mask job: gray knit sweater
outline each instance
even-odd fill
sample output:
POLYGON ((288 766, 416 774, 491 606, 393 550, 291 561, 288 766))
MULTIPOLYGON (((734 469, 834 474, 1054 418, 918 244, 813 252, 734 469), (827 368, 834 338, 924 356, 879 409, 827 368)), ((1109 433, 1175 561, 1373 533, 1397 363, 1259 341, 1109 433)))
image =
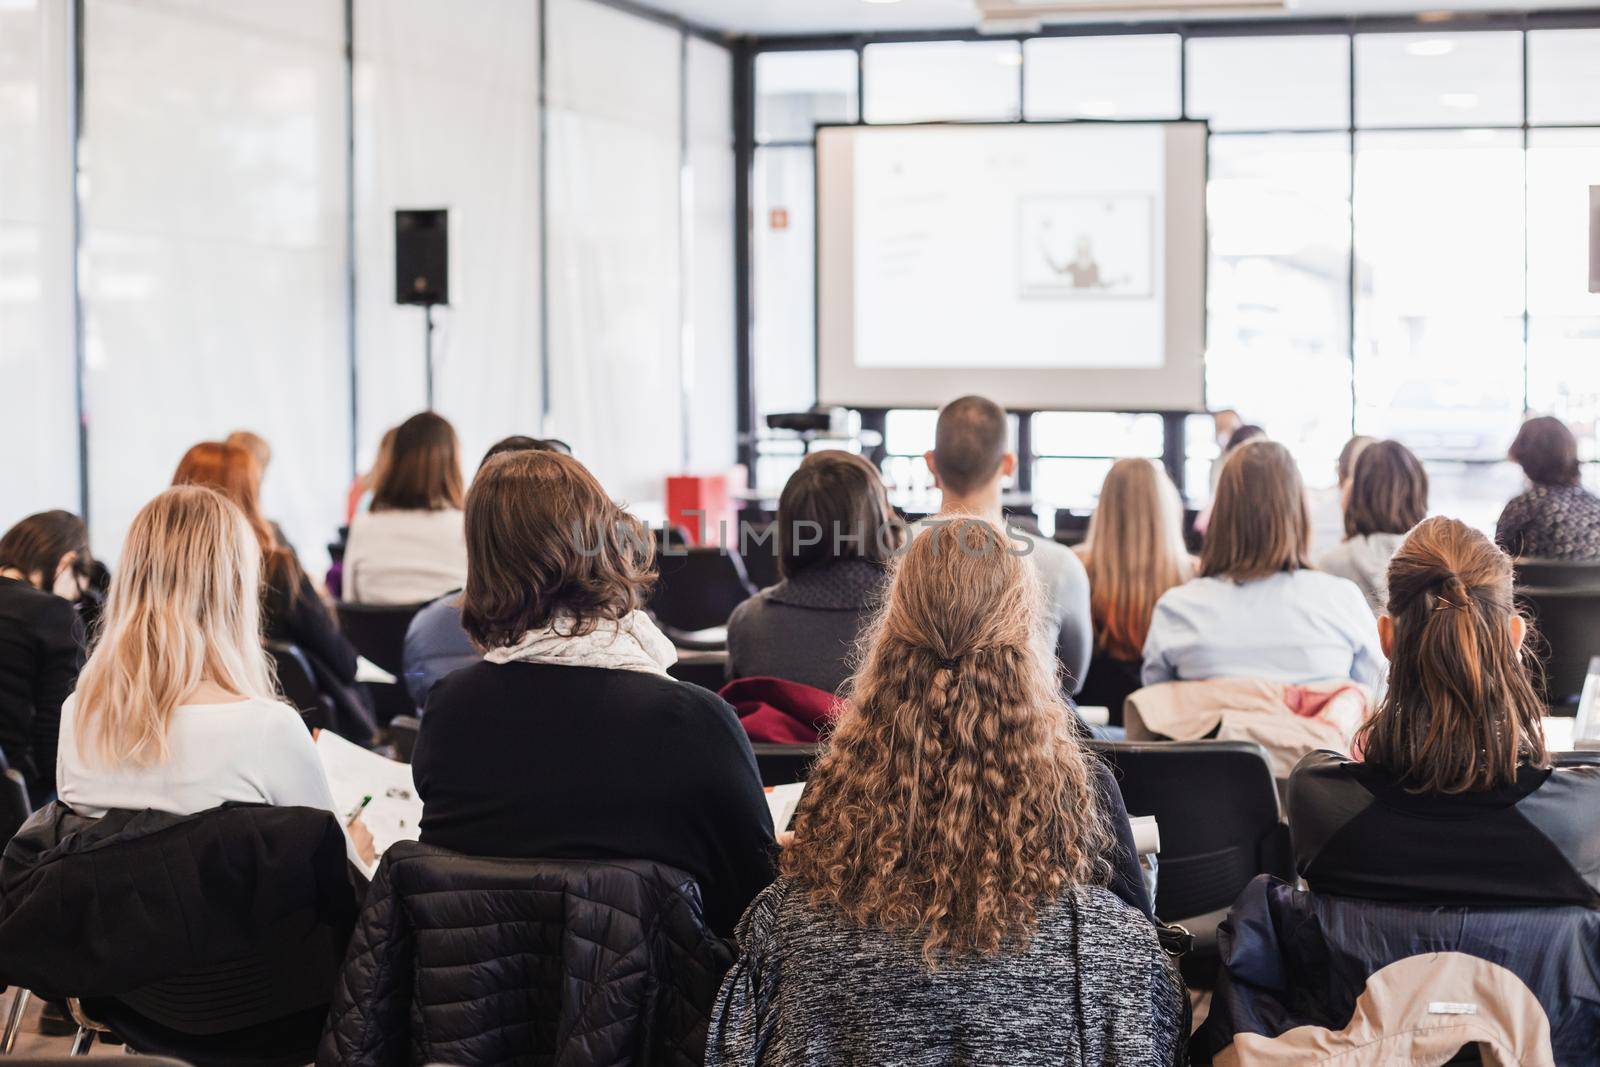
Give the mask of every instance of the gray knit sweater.
POLYGON ((788 880, 780 879, 753 900, 737 931, 742 955, 724 981, 710 1025, 706 1067, 846 1067, 1033 1067, 1156 1067, 1178 1063, 1186 1042, 1183 986, 1148 920, 1101 887, 1075 887, 1041 911, 1038 931, 1026 952, 964 959, 929 972, 920 958, 920 939, 854 927, 814 909, 788 880))

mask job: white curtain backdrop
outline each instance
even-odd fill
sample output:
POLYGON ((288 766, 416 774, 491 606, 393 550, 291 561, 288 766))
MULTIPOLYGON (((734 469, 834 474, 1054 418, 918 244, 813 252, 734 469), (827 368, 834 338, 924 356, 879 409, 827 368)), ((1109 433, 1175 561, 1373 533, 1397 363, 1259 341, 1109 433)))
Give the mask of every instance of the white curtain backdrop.
POLYGON ((435 408, 458 428, 468 477, 488 445, 510 433, 539 434, 539 322, 538 5, 528 0, 474 0, 469 4, 432 0, 357 0, 354 8, 358 385, 360 462, 369 465, 383 431, 424 407, 424 309, 395 305, 393 213, 396 208, 449 208, 451 306, 435 309, 435 408))
POLYGON ((722 471, 735 462, 736 424, 735 367, 735 168, 732 138, 732 65, 728 50, 695 37, 688 40, 686 113, 689 171, 686 238, 689 268, 688 328, 685 335, 689 469, 699 472, 722 471))
POLYGON ((349 472, 343 22, 340 4, 318 0, 85 0, 86 73, 81 155, 91 508, 97 552, 114 553, 134 512, 165 485, 187 446, 245 427, 268 438, 276 453, 264 487, 264 509, 282 524, 312 569, 327 559, 323 547, 339 521, 349 472))
POLYGON ((682 36, 676 31, 586 0, 549 0, 547 22, 549 332, 551 371, 550 432, 567 440, 613 496, 635 503, 661 499, 664 477, 687 464, 681 358, 680 141, 682 36))
POLYGON ((57 0, 15 0, 0 6, 0 397, 4 398, 0 438, 0 533, 27 514, 51 508, 80 509, 76 423, 72 265, 70 142, 70 6, 57 0))

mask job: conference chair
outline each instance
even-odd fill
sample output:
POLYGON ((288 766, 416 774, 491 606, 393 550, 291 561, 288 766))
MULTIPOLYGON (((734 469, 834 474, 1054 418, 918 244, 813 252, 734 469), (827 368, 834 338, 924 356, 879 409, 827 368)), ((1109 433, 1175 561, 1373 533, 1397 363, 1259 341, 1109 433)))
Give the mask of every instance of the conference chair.
POLYGON ((380 726, 386 726, 398 715, 412 715, 416 710, 403 684, 398 681, 403 673, 403 649, 406 632, 412 619, 427 604, 391 605, 371 605, 340 601, 336 609, 342 631, 360 655, 397 679, 396 683, 366 683, 373 698, 375 716, 380 726))
POLYGON ((274 663, 279 687, 284 698, 300 712, 308 727, 312 729, 329 728, 334 716, 334 703, 331 697, 322 692, 316 680, 315 673, 303 650, 289 642, 270 640, 264 643, 274 663))
POLYGON ((25 781, 20 773, 9 766, 4 754, 0 750, 0 848, 11 839, 32 813, 31 799, 25 781))
POLYGON ((674 548, 660 553, 657 560, 658 582, 646 607, 671 636, 690 635, 726 625, 734 609, 756 592, 747 575, 741 558, 734 552, 718 547, 674 548))
MULTIPOLYGON (((29 1056, 7 1058, 8 1067, 67 1067, 78 1063, 80 1056, 29 1056)), ((129 1054, 118 1058, 117 1062, 123 1067, 193 1067, 189 1062, 170 1058, 129 1054)))
POLYGON ((1238 894, 1256 876, 1264 873, 1292 881, 1295 876, 1288 828, 1282 821, 1278 793, 1265 749, 1253 742, 1202 740, 1185 742, 1118 743, 1092 740, 1087 744, 1110 765, 1130 815, 1156 817, 1162 838, 1155 912, 1163 921, 1183 926, 1195 936, 1195 947, 1183 960, 1184 977, 1191 985, 1210 987, 1218 965, 1216 931, 1238 894))
POLYGON ((685 649, 681 648, 677 661, 667 669, 667 673, 674 678, 716 692, 727 680, 728 654, 726 650, 705 650, 685 649))
POLYGON ((1091 515, 1063 508, 1055 510, 1054 541, 1069 546, 1074 546, 1082 543, 1086 538, 1091 515))
POLYGON ((1546 560, 1529 558, 1515 560, 1515 582, 1518 587, 1565 589, 1600 589, 1600 561, 1587 560, 1581 561, 1546 560))
POLYGON ((751 745, 756 758, 759 773, 763 787, 783 785, 806 781, 810 768, 820 754, 821 748, 820 744, 785 744, 758 742, 751 745))
POLYGON ((1547 705, 1554 711, 1569 711, 1581 694, 1591 658, 1600 654, 1600 586, 1585 588, 1531 587, 1517 588, 1516 601, 1532 620, 1535 637, 1532 646, 1544 670, 1543 695, 1547 705))
POLYGON ((403 763, 410 764, 420 728, 420 721, 415 715, 398 715, 389 722, 390 738, 395 750, 396 758, 403 763))

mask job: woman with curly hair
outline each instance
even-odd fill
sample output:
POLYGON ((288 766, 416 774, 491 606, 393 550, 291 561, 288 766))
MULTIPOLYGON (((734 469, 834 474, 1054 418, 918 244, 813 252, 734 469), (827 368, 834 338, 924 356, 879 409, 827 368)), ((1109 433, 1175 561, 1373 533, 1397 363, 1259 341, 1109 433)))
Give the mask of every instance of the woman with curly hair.
POLYGON ((707 1065, 961 1064, 1174 1063, 1185 1041, 1183 987, 1157 940, 1133 874, 1127 817, 1114 783, 1076 739, 1041 631, 1042 596, 1031 569, 987 522, 967 521, 932 529, 915 539, 900 565, 827 751, 813 771, 776 882, 757 898, 738 927, 741 957, 724 983, 709 1031, 707 1065))

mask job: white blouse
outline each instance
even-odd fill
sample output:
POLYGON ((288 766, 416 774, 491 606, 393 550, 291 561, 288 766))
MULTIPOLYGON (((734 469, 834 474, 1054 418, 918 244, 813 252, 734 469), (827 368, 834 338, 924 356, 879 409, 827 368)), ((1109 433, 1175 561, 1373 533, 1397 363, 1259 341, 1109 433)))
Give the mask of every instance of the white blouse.
POLYGON ((1298 684, 1347 678, 1375 690, 1388 666, 1380 647, 1375 618, 1360 588, 1346 579, 1310 570, 1300 570, 1243 583, 1223 578, 1198 578, 1170 590, 1156 603, 1144 650, 1142 681, 1147 685, 1165 681, 1239 677, 1298 684))
POLYGON ((451 509, 435 511, 409 510, 362 512, 352 522, 343 559, 343 600, 357 603, 397 605, 426 603, 466 585, 467 560, 463 512, 451 509))
POLYGON ((170 759, 160 764, 110 766, 81 752, 76 735, 76 693, 62 707, 56 774, 59 798, 80 814, 95 819, 114 809, 160 811, 175 814, 192 814, 232 802, 311 807, 337 813, 316 747, 299 714, 282 702, 250 698, 232 703, 183 705, 175 709, 168 733, 170 759))

